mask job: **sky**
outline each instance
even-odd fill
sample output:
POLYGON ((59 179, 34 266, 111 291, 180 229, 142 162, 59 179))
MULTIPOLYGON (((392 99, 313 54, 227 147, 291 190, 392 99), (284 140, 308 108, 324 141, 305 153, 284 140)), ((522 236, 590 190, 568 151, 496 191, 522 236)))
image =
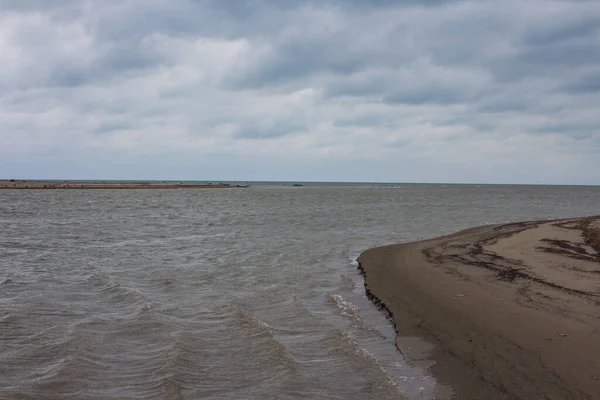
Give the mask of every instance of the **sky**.
POLYGON ((503 1, 385 0, 0 0, 0 178, 33 179, 121 179, 334 181, 600 184, 600 1, 507 0, 503 1))

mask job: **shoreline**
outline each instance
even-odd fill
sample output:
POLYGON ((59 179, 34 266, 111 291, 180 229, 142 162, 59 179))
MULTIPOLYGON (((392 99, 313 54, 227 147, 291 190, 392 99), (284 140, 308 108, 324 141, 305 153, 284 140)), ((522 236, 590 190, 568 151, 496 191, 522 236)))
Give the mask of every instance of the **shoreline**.
POLYGON ((50 181, 28 180, 12 180, 0 180, 0 189, 28 189, 49 190, 72 189, 197 189, 220 188, 241 188, 249 186, 247 185, 239 185, 223 183, 196 183, 174 182, 140 181, 122 182, 100 181, 50 181))
POLYGON ((396 330, 396 346, 408 362, 426 368, 439 382, 438 398, 477 399, 600 399, 600 231, 600 216, 574 219, 532 221, 477 227, 434 239, 379 247, 365 251, 358 258, 359 268, 364 275, 367 297, 388 314, 396 330))

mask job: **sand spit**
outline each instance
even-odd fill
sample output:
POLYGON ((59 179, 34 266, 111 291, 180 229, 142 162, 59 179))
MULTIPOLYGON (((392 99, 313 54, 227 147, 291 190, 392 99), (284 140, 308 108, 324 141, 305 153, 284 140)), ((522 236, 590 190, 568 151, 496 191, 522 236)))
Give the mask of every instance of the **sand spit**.
MULTIPOLYGON (((365 285, 368 296, 391 316, 397 332, 397 347, 409 361, 429 368, 431 373, 445 386, 451 386, 455 399, 600 399, 600 216, 576 219, 522 222, 469 229, 452 235, 419 242, 381 247, 365 251, 359 258, 359 268, 365 273, 365 285), (414 336, 427 341, 423 346, 415 345, 414 336)), ((438 398, 448 398, 445 393, 438 398)))
POLYGON ((99 181, 46 181, 24 180, 0 180, 0 189, 169 189, 196 188, 200 189, 207 188, 223 188, 246 187, 241 185, 235 185, 223 183, 196 183, 174 182, 141 181, 131 182, 99 181))

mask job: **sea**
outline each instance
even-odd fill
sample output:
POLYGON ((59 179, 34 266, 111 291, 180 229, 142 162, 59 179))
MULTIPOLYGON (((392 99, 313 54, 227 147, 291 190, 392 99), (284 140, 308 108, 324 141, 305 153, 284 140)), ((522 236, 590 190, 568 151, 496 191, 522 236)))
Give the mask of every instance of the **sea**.
POLYGON ((293 184, 262 182, 246 188, 153 190, 0 190, 0 399, 433 399, 439 385, 429 372, 406 360, 394 345, 395 334, 389 319, 366 298, 363 280, 357 269, 356 257, 369 247, 435 237, 469 227, 522 220, 600 215, 600 187, 409 184, 293 184))

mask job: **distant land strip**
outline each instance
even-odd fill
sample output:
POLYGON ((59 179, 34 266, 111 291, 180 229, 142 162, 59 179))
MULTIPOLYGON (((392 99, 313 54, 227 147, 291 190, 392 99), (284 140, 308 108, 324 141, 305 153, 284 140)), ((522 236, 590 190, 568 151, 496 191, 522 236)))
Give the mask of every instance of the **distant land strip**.
POLYGON ((29 180, 19 180, 11 179, 9 180, 0 180, 0 189, 180 189, 233 188, 246 187, 249 185, 239 185, 224 183, 199 183, 177 182, 143 181, 113 182, 115 181, 51 181, 29 180))

